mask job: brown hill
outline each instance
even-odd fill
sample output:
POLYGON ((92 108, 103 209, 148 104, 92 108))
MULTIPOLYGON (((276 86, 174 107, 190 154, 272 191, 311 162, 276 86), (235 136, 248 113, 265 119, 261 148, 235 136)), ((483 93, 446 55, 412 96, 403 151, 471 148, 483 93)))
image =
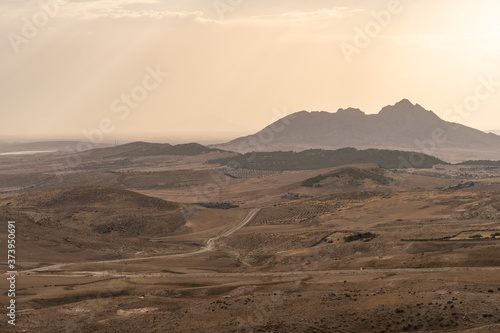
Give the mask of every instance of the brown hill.
POLYGON ((196 143, 192 143, 175 145, 171 145, 167 143, 162 144, 158 143, 138 142, 134 142, 126 144, 112 147, 94 149, 83 153, 95 158, 115 158, 113 157, 128 158, 146 156, 176 155, 183 156, 194 156, 214 152, 221 151, 218 149, 213 149, 196 143))
POLYGON ((126 190, 97 187, 74 187, 34 192, 0 200, 0 206, 3 210, 17 213, 25 216, 34 224, 51 227, 59 227, 70 228, 75 230, 119 237, 158 237, 174 232, 181 228, 185 223, 181 205, 126 190))

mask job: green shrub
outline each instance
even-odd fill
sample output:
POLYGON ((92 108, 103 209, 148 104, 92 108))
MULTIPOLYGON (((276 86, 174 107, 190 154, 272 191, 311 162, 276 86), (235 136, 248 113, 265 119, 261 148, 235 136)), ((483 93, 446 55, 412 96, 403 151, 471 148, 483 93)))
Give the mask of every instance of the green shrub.
POLYGON ((364 232, 366 233, 358 233, 344 237, 344 241, 347 242, 351 242, 359 240, 362 240, 366 242, 371 240, 378 236, 369 232, 364 232))
POLYGON ((363 169, 348 167, 334 173, 324 175, 320 175, 313 177, 307 179, 302 182, 302 186, 311 187, 328 178, 339 178, 343 176, 348 176, 355 180, 362 180, 369 179, 383 185, 388 185, 392 179, 388 177, 384 176, 384 169, 380 168, 376 169, 363 169))
POLYGON ((218 209, 222 209, 227 210, 233 208, 238 208, 239 206, 240 205, 235 205, 228 202, 223 202, 219 203, 195 203, 195 205, 198 205, 207 208, 218 209))

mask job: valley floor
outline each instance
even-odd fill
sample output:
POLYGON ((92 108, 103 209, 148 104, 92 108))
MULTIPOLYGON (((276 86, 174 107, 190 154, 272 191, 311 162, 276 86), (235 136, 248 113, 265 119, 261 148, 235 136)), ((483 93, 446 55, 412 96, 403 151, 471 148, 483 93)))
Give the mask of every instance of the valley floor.
MULTIPOLYGON (((380 169, 373 165, 354 165, 347 171, 337 168, 317 170, 260 173, 244 172, 227 175, 227 168, 203 163, 218 152, 207 156, 159 158, 147 157, 127 160, 127 165, 116 164, 113 170, 80 169, 67 171, 61 184, 48 170, 52 156, 38 160, 31 169, 20 156, 0 165, 0 192, 1 244, 6 244, 6 221, 15 220, 17 228, 16 244, 19 274, 16 280, 16 331, 25 332, 425 332, 500 332, 500 180, 491 176, 474 179, 474 186, 463 186, 472 176, 462 177, 456 169, 428 170, 411 173, 380 169), (303 186, 303 181, 312 177, 314 187, 303 186)), ((2 305, 7 303, 7 279, 0 282, 2 305)), ((0 331, 11 332, 12 328, 2 319, 0 331)), ((6 270, 6 251, 1 250, 2 268, 6 270)))

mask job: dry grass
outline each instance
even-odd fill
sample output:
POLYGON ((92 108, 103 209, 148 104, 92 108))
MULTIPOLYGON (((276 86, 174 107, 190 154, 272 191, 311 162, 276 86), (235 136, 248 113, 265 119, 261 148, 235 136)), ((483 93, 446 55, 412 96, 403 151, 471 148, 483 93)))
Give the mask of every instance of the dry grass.
MULTIPOLYGON (((434 175, 391 174, 395 184, 383 185, 368 181, 357 184, 326 182, 322 188, 302 188, 302 180, 336 169, 271 174, 261 178, 229 179, 208 202, 227 201, 238 204, 240 208, 225 210, 201 208, 190 204, 221 171, 202 164, 206 156, 186 157, 178 160, 147 157, 133 159, 134 165, 125 169, 70 172, 64 178, 63 186, 84 184, 93 186, 61 189, 54 179, 49 179, 51 162, 64 156, 38 160, 18 157, 0 166, 2 188, 17 191, 16 187, 51 186, 56 188, 40 192, 27 189, 23 195, 0 199, 0 221, 16 220, 17 224, 19 270, 63 262, 78 263, 58 269, 62 273, 104 273, 99 277, 50 276, 34 273, 20 277, 18 289, 19 329, 40 332, 64 332, 69 325, 81 332, 117 331, 222 332, 260 331, 265 332, 433 332, 498 331, 500 322, 498 280, 496 271, 473 270, 476 266, 500 266, 500 242, 496 240, 475 240, 469 237, 479 234, 485 236, 500 228, 499 219, 500 185, 495 180, 482 180, 474 188, 461 191, 442 191, 437 189, 455 185, 461 180, 438 178, 434 175), (149 259, 144 261, 99 263, 103 259, 139 257, 197 251, 207 239, 221 234, 243 219, 251 208, 264 207, 251 224, 218 241, 215 250, 192 256, 149 259), (239 276, 182 277, 190 273, 224 273, 287 272, 349 269, 357 272, 323 275, 285 276, 239 276), (403 238, 437 238, 460 234, 454 241, 402 242, 403 238), (396 268, 438 268, 463 267, 461 271, 390 271, 396 268), (368 232, 377 234, 373 240, 345 242, 346 236, 368 232), (146 274, 173 273, 167 277, 146 277, 137 275, 124 279, 113 278, 112 274, 146 274), (287 191, 312 196, 292 201, 282 197, 287 191), (383 272, 366 272, 370 268, 389 269, 383 272), (101 182, 117 188, 93 187, 101 182), (129 189, 140 189, 141 195, 129 189)), ((0 236, 5 237, 6 228, 1 228, 0 236)), ((5 250, 0 258, 5 262, 5 250)))

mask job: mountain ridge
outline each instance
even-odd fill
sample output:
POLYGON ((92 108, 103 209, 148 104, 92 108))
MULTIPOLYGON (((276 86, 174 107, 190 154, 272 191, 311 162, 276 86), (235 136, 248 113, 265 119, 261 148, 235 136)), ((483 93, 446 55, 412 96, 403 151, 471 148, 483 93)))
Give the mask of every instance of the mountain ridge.
POLYGON ((397 103, 383 107, 378 114, 367 114, 356 108, 339 109, 334 113, 323 111, 300 111, 284 117, 254 134, 238 138, 228 142, 210 146, 216 148, 244 153, 252 151, 301 151, 309 149, 325 149, 329 150, 350 147, 360 149, 388 149, 416 151, 435 156, 451 162, 472 159, 500 159, 500 136, 491 133, 487 133, 460 124, 448 122, 442 119, 434 112, 426 109, 420 105, 411 103, 408 99, 404 99, 397 103))
POLYGON ((90 155, 90 154, 97 155, 108 158, 113 158, 120 157, 124 158, 146 156, 156 156, 169 155, 173 156, 177 155, 186 156, 194 156, 214 152, 222 152, 216 148, 212 148, 196 143, 189 143, 173 145, 166 143, 152 143, 141 141, 136 141, 112 147, 98 148, 82 152, 83 154, 90 155))

